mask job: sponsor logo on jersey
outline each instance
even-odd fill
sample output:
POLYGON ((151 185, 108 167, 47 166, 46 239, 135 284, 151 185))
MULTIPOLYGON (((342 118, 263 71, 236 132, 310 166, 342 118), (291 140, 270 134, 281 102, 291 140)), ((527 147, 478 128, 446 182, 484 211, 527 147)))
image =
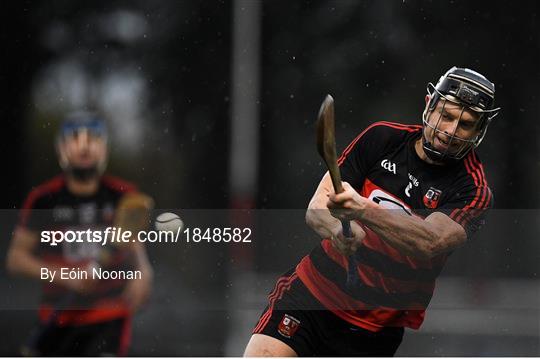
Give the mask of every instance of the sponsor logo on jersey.
POLYGON ((92 202, 90 203, 85 203, 80 205, 78 210, 79 212, 79 220, 81 224, 91 224, 95 223, 97 214, 97 207, 96 203, 92 202))
POLYGON ((283 336, 287 338, 291 338, 296 332, 299 329, 300 325, 300 321, 297 319, 293 317, 288 314, 285 314, 279 324, 278 329, 278 333, 283 336))
POLYGON ((426 193, 423 198, 424 205, 428 208, 433 209, 437 208, 442 192, 442 191, 435 188, 434 187, 430 187, 430 188, 426 193))
POLYGON ((412 184, 416 187, 420 186, 419 185, 419 183, 418 179, 414 176, 412 174, 408 173, 408 177, 412 184))
POLYGON ((412 184, 410 181, 405 189, 405 193, 407 197, 408 197, 412 196, 410 195, 410 191, 412 188, 412 184))
POLYGON ((385 159, 381 161, 381 166, 385 169, 394 174, 396 174, 396 164, 388 160, 389 159, 385 159))
POLYGON ((410 190, 412 189, 413 185, 416 187, 418 187, 419 183, 418 179, 414 176, 412 174, 408 173, 409 182, 405 190, 405 192, 406 196, 410 198, 411 197, 410 190))
POLYGON ((386 209, 395 210, 400 210, 396 213, 403 213, 408 215, 412 215, 412 212, 410 208, 398 198, 394 197, 387 193, 379 189, 375 189, 369 194, 368 198, 382 207, 386 209))

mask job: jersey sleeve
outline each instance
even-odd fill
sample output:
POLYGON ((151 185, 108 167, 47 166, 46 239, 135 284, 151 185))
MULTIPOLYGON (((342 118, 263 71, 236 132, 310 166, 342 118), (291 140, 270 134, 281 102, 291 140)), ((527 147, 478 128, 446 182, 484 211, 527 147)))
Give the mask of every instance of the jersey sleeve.
POLYGON ((361 188, 366 177, 369 171, 384 154, 400 137, 396 138, 396 134, 403 131, 398 131, 388 123, 382 122, 376 122, 369 126, 354 139, 344 150, 342 154, 338 159, 338 163, 343 181, 350 183, 353 188, 361 188))
POLYGON ((487 185, 469 185, 458 192, 447 202, 438 208, 438 211, 445 213, 453 220, 462 226, 465 230, 469 240, 485 225, 488 212, 493 206, 494 201, 492 193, 490 189, 487 185))

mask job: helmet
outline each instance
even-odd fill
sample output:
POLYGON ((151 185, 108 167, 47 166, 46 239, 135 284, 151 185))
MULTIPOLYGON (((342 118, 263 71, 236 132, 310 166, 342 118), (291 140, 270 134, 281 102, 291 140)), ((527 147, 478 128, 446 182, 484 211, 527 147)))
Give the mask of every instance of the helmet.
POLYGON ((492 119, 498 115, 500 108, 496 108, 494 103, 495 87, 486 77, 475 71, 465 68, 459 68, 454 66, 443 75, 435 85, 429 82, 427 89, 430 99, 423 114, 423 147, 426 155, 434 161, 443 162, 462 159, 470 150, 479 146, 485 135, 492 119), (473 111, 478 114, 477 134, 474 138, 466 139, 456 136, 457 125, 452 133, 445 133, 445 135, 450 137, 449 144, 460 144, 454 153, 449 152, 450 146, 444 151, 437 150, 432 144, 437 133, 443 133, 439 128, 442 112, 435 124, 429 122, 429 117, 439 101, 443 101, 443 110, 448 102, 461 106, 459 121, 465 110, 473 111), (432 134, 427 139, 426 130, 427 126, 432 129, 432 134))
POLYGON ((108 138, 108 132, 104 120, 98 115, 91 112, 79 111, 68 114, 64 119, 61 124, 56 137, 56 145, 59 157, 60 165, 65 172, 80 180, 86 180, 102 174, 105 169, 107 160, 106 152, 101 158, 97 159, 96 163, 86 167, 75 165, 63 145, 64 142, 78 134, 83 130, 93 137, 101 139, 106 146, 108 138))
POLYGON ((63 119, 57 135, 57 140, 61 140, 68 136, 73 135, 77 131, 83 128, 88 129, 92 134, 103 137, 106 139, 108 135, 105 121, 98 115, 92 112, 82 111, 77 111, 69 114, 63 119))

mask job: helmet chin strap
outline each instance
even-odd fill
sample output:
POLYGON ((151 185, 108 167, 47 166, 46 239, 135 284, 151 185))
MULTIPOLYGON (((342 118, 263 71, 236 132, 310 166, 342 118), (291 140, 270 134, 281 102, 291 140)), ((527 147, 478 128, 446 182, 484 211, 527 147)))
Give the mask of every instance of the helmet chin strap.
POLYGON ((87 167, 89 168, 72 167, 70 166, 66 171, 68 175, 79 181, 87 181, 96 178, 100 176, 100 172, 97 166, 87 167))
POLYGON ((65 174, 71 177, 76 180, 81 181, 87 181, 95 178, 99 178, 104 172, 107 165, 107 161, 102 161, 92 166, 88 167, 84 167, 72 166, 69 162, 66 157, 61 154, 59 163, 65 174))
POLYGON ((447 156, 446 153, 442 153, 433 149, 430 142, 426 140, 426 139, 424 135, 422 135, 422 144, 424 151, 424 152, 428 158, 435 162, 445 164, 450 164, 455 163, 459 161, 459 159, 447 156))

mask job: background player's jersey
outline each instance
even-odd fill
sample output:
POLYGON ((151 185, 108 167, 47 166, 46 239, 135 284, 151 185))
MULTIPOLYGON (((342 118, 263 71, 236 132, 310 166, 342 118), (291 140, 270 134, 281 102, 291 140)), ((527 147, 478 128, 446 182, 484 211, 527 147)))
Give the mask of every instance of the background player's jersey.
MULTIPOLYGON (((18 225, 34 231, 40 236, 41 231, 71 231, 102 230, 113 225, 116 206, 123 194, 135 190, 135 186, 122 180, 109 176, 102 176, 97 193, 90 196, 75 196, 68 191, 64 176, 60 175, 32 190, 24 202, 18 225)), ((55 283, 44 282, 40 311, 40 319, 47 321, 52 312, 60 306, 65 307, 66 298, 70 298, 68 307, 78 309, 62 311, 57 317, 58 325, 75 325, 99 322, 126 316, 129 312, 127 307, 120 297, 127 280, 111 279, 95 279, 96 285, 91 294, 76 296, 64 287, 55 283)), ((91 263, 99 263, 104 270, 130 270, 132 259, 128 250, 113 246, 87 242, 77 243, 69 243, 63 242, 55 246, 40 241, 36 254, 45 261, 60 267, 85 269, 91 263)))
MULTIPOLYGON (((381 206, 406 216, 418 216, 424 218, 433 212, 442 212, 464 227, 469 240, 483 224, 486 212, 492 205, 492 195, 485 178, 483 167, 475 152, 471 151, 461 162, 443 166, 429 164, 418 157, 413 144, 422 136, 422 126, 406 125, 379 121, 366 129, 346 148, 338 161, 343 180, 350 183, 361 195, 372 200, 381 206)), ((424 318, 424 311, 432 297, 436 278, 441 271, 449 253, 439 255, 429 260, 408 257, 389 245, 370 229, 363 225, 367 235, 355 255, 358 263, 359 284, 353 288, 346 287, 348 258, 336 251, 328 239, 323 240, 320 245, 301 261, 297 268, 298 275, 316 298, 327 308, 346 321, 376 332, 385 326, 404 326, 418 329, 424 318)))

